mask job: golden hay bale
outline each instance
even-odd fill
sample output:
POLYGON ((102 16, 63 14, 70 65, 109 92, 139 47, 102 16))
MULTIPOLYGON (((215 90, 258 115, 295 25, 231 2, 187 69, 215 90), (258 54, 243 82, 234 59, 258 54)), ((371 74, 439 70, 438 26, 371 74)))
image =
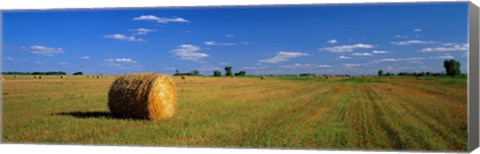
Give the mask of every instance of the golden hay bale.
POLYGON ((181 76, 181 79, 185 80, 186 78, 186 76, 181 76))
POLYGON ((14 78, 17 78, 17 75, 14 75, 14 78))
POLYGON ((4 76, 2 74, 2 80, 5 80, 4 76))
POLYGON ((42 79, 42 76, 37 76, 38 79, 42 79))
POLYGON ((261 76, 261 78, 262 80, 266 79, 266 76, 261 76))
POLYGON ((66 78, 64 76, 60 76, 61 79, 66 78))
POLYGON ((116 79, 110 88, 109 95, 108 105, 111 113, 116 116, 138 118, 154 120, 165 120, 170 118, 173 116, 177 102, 176 95, 176 86, 169 76, 157 74, 127 74, 116 79))

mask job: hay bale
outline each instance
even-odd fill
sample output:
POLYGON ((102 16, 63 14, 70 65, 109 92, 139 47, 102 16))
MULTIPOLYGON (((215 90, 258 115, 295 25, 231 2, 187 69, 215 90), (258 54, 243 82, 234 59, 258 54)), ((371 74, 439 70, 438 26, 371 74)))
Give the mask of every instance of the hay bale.
POLYGON ((65 78, 63 75, 59 77, 62 79, 65 78))
POLYGON ((261 78, 262 80, 266 79, 266 76, 261 76, 261 78))
POLYGON ((38 79, 42 79, 44 77, 40 76, 37 76, 38 79))
POLYGON ((181 76, 181 79, 185 80, 186 78, 186 76, 181 76))
POLYGON ((2 74, 2 80, 5 80, 4 76, 2 74))
POLYGON ((137 118, 154 120, 165 120, 170 118, 173 116, 177 102, 176 95, 176 86, 169 76, 157 74, 128 74, 120 77, 115 80, 110 89, 109 94, 108 105, 111 113, 116 116, 137 118))

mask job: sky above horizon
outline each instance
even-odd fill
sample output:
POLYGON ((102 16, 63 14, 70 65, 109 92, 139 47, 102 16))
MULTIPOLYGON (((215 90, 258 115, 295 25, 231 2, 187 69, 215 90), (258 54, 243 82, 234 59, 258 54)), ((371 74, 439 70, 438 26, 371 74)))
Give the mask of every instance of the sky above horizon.
POLYGON ((177 68, 181 72, 189 72, 195 69, 206 75, 212 75, 214 70, 224 71, 224 66, 232 66, 234 73, 243 70, 250 74, 296 74, 301 73, 332 74, 375 75, 380 68, 386 72, 444 72, 443 61, 452 58, 460 61, 462 73, 467 73, 468 43, 468 2, 456 2, 454 3, 425 3, 379 4, 275 6, 155 8, 131 9, 54 10, 46 11, 2 11, 3 42, 2 63, 2 72, 13 71, 28 72, 39 71, 64 71, 69 74, 79 71, 89 74, 119 74, 139 72, 151 72, 167 74, 173 74, 177 68))

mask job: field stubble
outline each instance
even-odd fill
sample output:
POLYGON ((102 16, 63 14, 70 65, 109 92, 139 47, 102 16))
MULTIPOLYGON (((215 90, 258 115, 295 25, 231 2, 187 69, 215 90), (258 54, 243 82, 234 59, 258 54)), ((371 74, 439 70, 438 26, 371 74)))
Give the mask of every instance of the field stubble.
POLYGON ((367 80, 319 80, 315 79, 299 80, 283 78, 270 78, 263 80, 256 78, 199 78, 191 77, 185 80, 174 78, 177 85, 179 103, 174 118, 166 121, 152 122, 144 120, 122 119, 114 118, 109 114, 107 104, 108 90, 115 77, 106 77, 97 79, 81 77, 67 77, 63 79, 49 76, 41 80, 26 77, 12 78, 7 76, 3 84, 3 120, 2 142, 12 143, 102 144, 115 145, 136 145, 210 147, 300 148, 305 149, 376 149, 387 150, 391 149, 463 151, 467 149, 467 108, 466 79, 454 79, 420 80, 412 78, 402 78, 367 80))

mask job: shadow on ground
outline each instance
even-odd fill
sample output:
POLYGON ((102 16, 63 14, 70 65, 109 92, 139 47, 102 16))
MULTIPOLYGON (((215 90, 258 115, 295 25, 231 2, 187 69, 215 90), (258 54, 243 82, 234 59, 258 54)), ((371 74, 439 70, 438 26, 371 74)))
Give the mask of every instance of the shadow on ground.
POLYGON ((88 112, 80 111, 76 111, 72 112, 68 112, 52 113, 52 115, 69 116, 71 116, 77 118, 98 118, 117 119, 121 119, 128 120, 126 119, 135 120, 145 120, 145 119, 130 117, 115 116, 109 112, 101 111, 86 111, 88 112))

